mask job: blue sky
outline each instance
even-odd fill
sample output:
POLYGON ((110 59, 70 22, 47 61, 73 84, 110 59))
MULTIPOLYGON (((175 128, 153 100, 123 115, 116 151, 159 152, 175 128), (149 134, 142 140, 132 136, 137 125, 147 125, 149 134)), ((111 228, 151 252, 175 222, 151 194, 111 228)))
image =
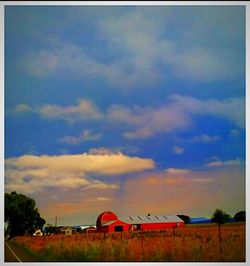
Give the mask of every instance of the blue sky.
POLYGON ((5 6, 5 191, 16 191, 30 195, 35 198, 42 214, 48 222, 53 222, 56 214, 62 224, 93 223, 99 213, 108 209, 123 215, 130 214, 161 213, 186 214, 192 216, 210 216, 216 208, 221 208, 233 215, 245 207, 245 6, 226 6, 24 6, 5 6))

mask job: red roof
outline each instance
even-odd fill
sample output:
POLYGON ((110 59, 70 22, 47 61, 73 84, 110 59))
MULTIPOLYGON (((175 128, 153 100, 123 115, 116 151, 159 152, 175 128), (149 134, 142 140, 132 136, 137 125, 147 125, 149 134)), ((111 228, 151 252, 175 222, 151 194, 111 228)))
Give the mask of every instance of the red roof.
POLYGON ((109 222, 113 221, 118 220, 118 217, 112 212, 110 211, 106 211, 102 213, 98 216, 96 223, 96 226, 99 227, 109 222))

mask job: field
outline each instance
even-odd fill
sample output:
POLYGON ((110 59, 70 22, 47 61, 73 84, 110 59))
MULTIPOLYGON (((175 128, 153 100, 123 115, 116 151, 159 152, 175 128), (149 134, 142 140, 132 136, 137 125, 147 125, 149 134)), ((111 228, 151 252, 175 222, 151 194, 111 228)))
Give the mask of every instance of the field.
POLYGON ((59 235, 38 237, 16 237, 14 242, 36 255, 40 261, 53 262, 84 262, 88 261, 97 262, 190 262, 245 262, 245 224, 228 224, 221 226, 222 242, 219 242, 217 225, 188 225, 183 228, 178 228, 158 231, 138 232, 130 232, 78 234, 70 236, 59 235))

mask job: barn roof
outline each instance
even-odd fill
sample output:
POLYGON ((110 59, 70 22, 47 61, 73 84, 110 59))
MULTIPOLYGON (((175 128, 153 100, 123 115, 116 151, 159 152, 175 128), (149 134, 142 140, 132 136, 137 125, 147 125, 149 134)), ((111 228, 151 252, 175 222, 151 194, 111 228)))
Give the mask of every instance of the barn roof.
POLYGON ((138 224, 153 223, 157 223, 176 222, 183 222, 182 218, 181 220, 177 215, 152 215, 148 216, 134 216, 118 217, 119 219, 120 220, 128 224, 138 224))
POLYGON ((112 224, 117 221, 119 220, 111 220, 113 221, 109 221, 101 225, 103 226, 107 226, 112 224))
POLYGON ((117 221, 121 221, 128 224, 143 224, 148 223, 146 224, 153 223, 162 223, 181 222, 185 222, 176 215, 152 215, 148 216, 119 216, 117 220, 113 220, 109 221, 102 225, 105 226, 110 225, 117 221))

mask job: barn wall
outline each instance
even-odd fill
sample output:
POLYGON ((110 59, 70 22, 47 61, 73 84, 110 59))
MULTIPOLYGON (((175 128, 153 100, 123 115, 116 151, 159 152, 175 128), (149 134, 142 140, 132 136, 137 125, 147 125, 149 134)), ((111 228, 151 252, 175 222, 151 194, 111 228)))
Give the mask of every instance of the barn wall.
POLYGON ((109 226, 101 226, 97 228, 97 232, 111 232, 109 230, 109 226))
POLYGON ((115 232, 115 227, 117 226, 121 226, 123 227, 123 231, 128 231, 130 229, 131 225, 125 223, 119 220, 115 221, 112 225, 107 226, 109 227, 109 230, 107 231, 111 232, 115 232))
MULTIPOLYGON (((163 229, 175 227, 177 226, 177 223, 175 222, 171 222, 173 223, 159 223, 141 224, 141 229, 144 230, 148 230, 163 229)), ((184 222, 180 222, 178 227, 182 227, 184 226, 184 222)))
POLYGON ((129 231, 131 226, 131 225, 125 223, 118 220, 119 221, 116 221, 112 224, 111 225, 101 226, 97 228, 97 231, 100 232, 115 232, 115 227, 117 226, 121 226, 123 227, 123 231, 129 231))
MULTIPOLYGON (((179 224, 179 226, 176 225, 178 224, 175 222, 171 223, 163 223, 141 224, 140 226, 140 230, 150 230, 165 229, 174 227, 183 227, 184 226, 184 222, 177 223, 179 224)), ((107 226, 102 226, 99 228, 98 229, 99 232, 115 232, 115 226, 121 226, 123 227, 123 231, 130 231, 132 226, 133 225, 127 224, 126 223, 119 221, 117 221, 112 224, 107 226)))

